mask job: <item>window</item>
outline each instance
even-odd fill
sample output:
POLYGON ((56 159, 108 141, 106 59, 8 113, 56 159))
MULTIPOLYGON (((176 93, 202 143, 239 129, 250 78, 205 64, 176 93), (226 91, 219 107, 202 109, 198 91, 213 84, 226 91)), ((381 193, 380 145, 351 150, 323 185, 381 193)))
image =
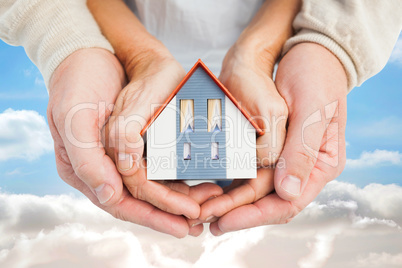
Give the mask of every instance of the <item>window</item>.
POLYGON ((190 99, 184 99, 180 100, 180 112, 181 110, 180 119, 180 128, 181 132, 194 132, 194 100, 190 99))
POLYGON ((218 160, 219 158, 219 153, 218 146, 219 148, 219 144, 220 143, 214 142, 212 143, 211 144, 211 159, 214 160, 218 160))
POLYGON ((191 160, 191 147, 190 143, 184 143, 183 150, 183 159, 186 160, 191 160))
POLYGON ((207 103, 208 109, 208 132, 222 131, 222 112, 221 99, 208 99, 208 105, 207 103))

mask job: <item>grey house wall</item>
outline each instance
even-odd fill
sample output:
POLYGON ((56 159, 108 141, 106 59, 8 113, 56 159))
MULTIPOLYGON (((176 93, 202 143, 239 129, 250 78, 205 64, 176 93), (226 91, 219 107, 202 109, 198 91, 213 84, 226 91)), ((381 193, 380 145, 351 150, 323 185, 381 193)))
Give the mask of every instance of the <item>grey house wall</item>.
POLYGON ((198 67, 181 89, 176 96, 176 107, 180 110, 180 99, 194 99, 194 132, 180 133, 180 112, 176 113, 177 157, 177 179, 226 179, 226 140, 225 133, 226 125, 224 120, 225 116, 225 95, 222 91, 202 68, 198 67), (221 99, 222 109, 222 131, 218 132, 208 132, 207 127, 207 105, 208 99, 221 99), (219 160, 211 160, 211 142, 219 142, 219 160), (183 160, 183 145, 186 141, 191 143, 191 160, 183 160))

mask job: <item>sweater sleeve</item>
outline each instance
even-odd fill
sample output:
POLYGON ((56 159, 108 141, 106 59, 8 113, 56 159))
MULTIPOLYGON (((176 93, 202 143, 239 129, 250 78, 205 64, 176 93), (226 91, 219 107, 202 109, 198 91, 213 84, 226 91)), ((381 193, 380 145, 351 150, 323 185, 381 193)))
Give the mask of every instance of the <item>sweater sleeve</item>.
POLYGON ((365 81, 380 71, 385 65, 389 58, 400 33, 402 25, 402 1, 398 0, 375 1, 349 0, 304 0, 302 6, 301 10, 295 19, 293 24, 296 34, 287 41, 284 46, 283 54, 287 53, 291 48, 299 43, 306 42, 312 42, 320 44, 330 50, 340 61, 343 65, 348 77, 348 90, 360 85, 365 81))
POLYGON ((48 87, 51 76, 60 63, 75 51, 84 48, 98 47, 103 48, 113 53, 113 49, 111 45, 101 33, 99 28, 86 5, 86 0, 32 0, 28 1, 22 0, 0 0, 0 38, 8 44, 16 46, 23 46, 28 56, 39 69, 43 76, 46 84, 48 87))

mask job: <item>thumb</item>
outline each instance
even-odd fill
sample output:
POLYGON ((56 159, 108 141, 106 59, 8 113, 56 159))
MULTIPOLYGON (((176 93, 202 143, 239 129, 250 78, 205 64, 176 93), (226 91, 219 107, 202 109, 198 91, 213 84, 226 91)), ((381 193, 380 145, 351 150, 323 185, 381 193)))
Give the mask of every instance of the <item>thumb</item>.
POLYGON ((108 141, 107 146, 109 155, 114 155, 116 165, 121 175, 128 176, 134 175, 138 170, 142 162, 141 160, 143 156, 144 148, 144 142, 140 134, 142 127, 146 123, 144 118, 138 114, 134 113, 133 115, 126 116, 122 114, 117 116, 108 122, 110 122, 107 126, 108 141))
POLYGON ((289 124, 288 131, 284 147, 275 170, 274 180, 276 193, 284 200, 292 201, 296 199, 302 194, 307 183, 310 175, 316 163, 319 150, 325 130, 325 120, 322 120, 320 108, 312 112, 311 109, 306 109, 307 105, 299 106, 300 109, 294 111, 289 118, 289 124))
POLYGON ((92 122, 97 122, 97 105, 93 104, 94 107, 84 107, 76 106, 77 110, 72 109, 67 115, 65 120, 64 131, 59 131, 63 140, 64 145, 66 149, 68 157, 75 173, 81 181, 83 181, 97 197, 100 204, 107 206, 113 205, 120 201, 123 189, 122 179, 115 166, 111 158, 106 155, 104 147, 101 144, 99 127, 92 122))
POLYGON ((330 146, 323 142, 328 120, 333 116, 338 117, 335 113, 331 115, 328 109, 333 105, 327 106, 345 95, 347 86, 347 78, 343 67, 339 60, 328 50, 320 45, 312 43, 302 43, 293 47, 284 57, 279 64, 276 79, 276 83, 278 90, 285 99, 289 109, 288 131, 284 147, 274 175, 275 189, 278 195, 284 200, 293 201, 303 194, 311 173, 317 161, 318 154, 322 146, 330 146))

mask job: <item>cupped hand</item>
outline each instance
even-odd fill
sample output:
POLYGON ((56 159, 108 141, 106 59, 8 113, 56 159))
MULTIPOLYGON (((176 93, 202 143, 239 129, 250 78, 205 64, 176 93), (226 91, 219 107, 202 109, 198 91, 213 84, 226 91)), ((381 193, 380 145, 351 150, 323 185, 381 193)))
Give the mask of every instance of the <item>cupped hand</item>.
MULTIPOLYGON (((119 171, 123 176, 123 181, 125 186, 134 198, 144 201, 156 207, 173 215, 183 215, 189 219, 198 219, 200 211, 200 205, 210 197, 221 194, 223 189, 212 183, 206 183, 191 187, 180 181, 157 181, 147 180, 146 161, 143 157, 144 149, 144 142, 141 136, 141 131, 157 110, 165 101, 185 76, 185 71, 181 66, 167 51, 163 53, 146 52, 135 60, 130 61, 131 66, 127 66, 129 82, 118 95, 113 112, 105 128, 105 138, 107 153, 115 162, 119 171)), ((191 234, 195 235, 201 231, 200 225, 195 230, 191 230, 191 234)))
MULTIPOLYGON (((162 211, 147 202, 134 198, 123 185, 121 176, 112 160, 106 153, 101 141, 101 130, 111 113, 112 108, 120 91, 125 84, 125 75, 122 67, 114 55, 107 51, 102 49, 91 48, 78 50, 65 59, 55 71, 50 82, 49 93, 48 117, 49 125, 54 141, 57 169, 60 176, 63 180, 87 196, 93 203, 117 218, 139 224, 178 237, 182 237, 188 234, 190 230, 185 218, 162 211)), ((196 196, 201 202, 202 196, 196 196)))
POLYGON ((336 178, 343 170, 346 158, 345 143, 346 109, 347 79, 344 69, 338 59, 327 49, 317 44, 311 43, 302 43, 292 48, 284 57, 279 64, 276 80, 277 89, 288 105, 289 113, 287 135, 284 147, 280 157, 282 163, 277 165, 275 172, 268 174, 271 180, 274 180, 275 192, 271 193, 254 203, 242 206, 232 210, 210 225, 210 229, 213 234, 218 235, 228 232, 262 225, 287 223, 292 219, 314 199, 328 182, 336 178))
POLYGON ((270 54, 265 52, 261 53, 256 53, 247 47, 235 44, 229 51, 224 60, 221 74, 219 79, 228 89, 257 123, 260 128, 264 130, 264 134, 258 137, 256 141, 258 171, 256 179, 234 180, 232 184, 226 188, 224 194, 209 200, 202 205, 201 210, 200 220, 211 222, 238 207, 255 202, 269 193, 274 189, 273 177, 270 175, 273 171, 273 166, 277 161, 282 150, 286 134, 286 124, 288 112, 287 107, 285 102, 278 92, 272 78, 273 67, 276 59, 270 54))

